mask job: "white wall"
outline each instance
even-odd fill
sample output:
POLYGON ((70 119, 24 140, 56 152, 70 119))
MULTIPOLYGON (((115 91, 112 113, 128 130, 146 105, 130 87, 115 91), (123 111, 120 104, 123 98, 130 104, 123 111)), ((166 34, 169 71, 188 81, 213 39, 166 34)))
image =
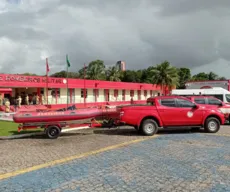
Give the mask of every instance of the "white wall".
MULTIPOLYGON (((58 98, 58 104, 65 104, 67 101, 67 95, 66 88, 61 88, 60 91, 60 98, 58 98)), ((118 90, 118 95, 117 100, 116 99, 114 96, 114 91, 112 88, 110 91, 109 89, 110 99, 111 103, 112 101, 122 101, 122 90, 118 90)), ((84 99, 85 98, 81 97, 81 89, 77 88, 75 90, 74 88, 75 94, 75 103, 84 103, 84 99)), ((87 89, 88 94, 87 95, 86 101, 87 103, 91 102, 95 102, 95 97, 93 93, 93 89, 87 89)), ((97 102, 105 102, 104 89, 99 89, 98 92, 97 102)), ((56 104, 56 97, 52 98, 51 94, 51 90, 49 90, 49 104, 56 104)), ((141 90, 141 100, 144 100, 150 97, 150 90, 147 91, 147 97, 144 96, 144 90, 141 90)), ((126 90, 125 100, 128 101, 132 100, 131 99, 130 94, 130 90, 126 90)), ((134 98, 133 96, 134 101, 137 100, 138 100, 138 91, 136 90, 134 90, 134 98)), ((160 91, 154 91, 153 89, 153 96, 158 95, 156 94, 160 91)), ((46 88, 44 91, 44 95, 46 98, 46 88)), ((70 103, 70 100, 69 101, 70 103)))
POLYGON ((99 91, 97 92, 99 92, 97 100, 99 102, 104 102, 105 98, 104 100, 105 96, 104 98, 104 89, 99 89, 99 91))
POLYGON ((118 94, 117 101, 122 101, 122 90, 118 90, 118 94))
MULTIPOLYGON (((87 95, 86 102, 95 102, 95 97, 93 93, 93 89, 87 89, 87 95)), ((84 103, 84 98, 82 98, 83 100, 84 103)))

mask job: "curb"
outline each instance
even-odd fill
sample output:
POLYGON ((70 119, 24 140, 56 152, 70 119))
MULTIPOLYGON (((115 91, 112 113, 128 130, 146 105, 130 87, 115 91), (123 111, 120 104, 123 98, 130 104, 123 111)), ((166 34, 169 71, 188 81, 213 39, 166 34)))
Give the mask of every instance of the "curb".
MULTIPOLYGON (((9 140, 13 139, 26 138, 34 136, 44 135, 44 134, 43 130, 42 132, 28 133, 26 134, 6 136, 0 136, 0 140, 9 140)), ((64 129, 60 132, 63 133, 73 131, 85 129, 91 128, 88 126, 83 126, 85 127, 80 127, 72 128, 64 129)))
POLYGON ((22 135, 18 134, 20 135, 5 136, 0 136, 0 140, 8 140, 22 138, 26 138, 34 136, 42 135, 45 133, 43 132, 36 132, 38 133, 34 133, 20 134, 22 135))

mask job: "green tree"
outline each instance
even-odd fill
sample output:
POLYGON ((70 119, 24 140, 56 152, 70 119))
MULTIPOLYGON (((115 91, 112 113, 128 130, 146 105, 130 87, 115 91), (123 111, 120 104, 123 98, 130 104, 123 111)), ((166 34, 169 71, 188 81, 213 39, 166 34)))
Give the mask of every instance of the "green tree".
POLYGON ((198 81, 209 80, 209 78, 208 74, 204 73, 205 72, 201 72, 195 75, 193 75, 192 80, 194 81, 198 81))
POLYGON ((37 76, 37 74, 31 73, 26 72, 26 73, 21 74, 21 75, 30 76, 37 76))
POLYGON ((153 74, 152 70, 155 68, 152 66, 151 66, 146 69, 142 70, 141 84, 142 83, 150 83, 151 85, 152 82, 153 74))
POLYGON ((185 85, 187 81, 188 82, 191 78, 191 72, 189 68, 179 68, 178 71, 179 84, 178 87, 180 89, 185 89, 185 85))
POLYGON ((211 80, 218 80, 219 76, 218 78, 218 75, 213 72, 209 72, 211 73, 208 73, 208 79, 211 80))
MULTIPOLYGON (((53 77, 62 78, 66 78, 67 76, 67 71, 63 70, 64 71, 57 72, 49 76, 53 77)), ((78 78, 78 74, 75 72, 68 72, 68 78, 78 78)))
POLYGON ((121 81, 122 75, 122 74, 118 67, 114 66, 112 67, 111 67, 106 71, 107 73, 106 72, 107 76, 107 80, 110 81, 121 81))
POLYGON ((122 77, 122 82, 141 82, 141 79, 142 73, 139 69, 139 71, 131 70, 127 70, 121 73, 123 74, 122 77))
MULTIPOLYGON (((78 78, 81 78, 82 79, 84 78, 84 73, 86 74, 86 72, 88 68, 88 66, 85 66, 85 69, 84 69, 84 67, 82 68, 78 71, 78 78), (85 71, 84 70, 85 70, 85 71)), ((86 77, 86 78, 88 78, 86 77)))
POLYGON ((224 77, 219 77, 218 80, 228 80, 224 77))
MULTIPOLYGON (((101 60, 96 60, 91 62, 90 62, 87 68, 86 73, 86 77, 87 79, 96 80, 106 80, 106 72, 104 62, 101 60)), ((84 67, 83 70, 84 72, 84 67)))
POLYGON ((164 61, 163 63, 159 64, 151 70, 152 74, 153 72, 152 83, 160 86, 163 91, 164 93, 167 86, 171 91, 172 88, 177 86, 179 81, 177 68, 173 67, 168 61, 164 61))

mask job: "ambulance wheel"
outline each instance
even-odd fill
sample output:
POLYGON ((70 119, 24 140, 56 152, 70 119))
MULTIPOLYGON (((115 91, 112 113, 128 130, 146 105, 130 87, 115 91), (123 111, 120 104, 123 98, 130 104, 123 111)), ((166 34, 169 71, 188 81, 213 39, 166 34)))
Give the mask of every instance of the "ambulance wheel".
POLYGON ((144 120, 141 126, 141 131, 144 135, 149 136, 151 136, 155 134, 156 132, 157 134, 158 129, 158 125, 154 120, 150 119, 145 119, 147 120, 144 120))
POLYGON ((54 139, 58 138, 59 134, 60 136, 61 131, 59 127, 55 126, 50 126, 46 129, 45 133, 46 131, 46 136, 50 139, 54 139))
POLYGON ((211 118, 207 118, 205 122, 204 128, 206 132, 211 133, 215 133, 219 131, 220 127, 220 122, 217 118, 213 117, 209 117, 211 118))

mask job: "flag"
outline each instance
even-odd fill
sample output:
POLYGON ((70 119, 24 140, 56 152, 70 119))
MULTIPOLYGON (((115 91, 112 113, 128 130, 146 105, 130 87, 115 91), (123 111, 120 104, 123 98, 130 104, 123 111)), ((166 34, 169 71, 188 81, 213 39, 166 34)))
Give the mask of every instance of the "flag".
POLYGON ((48 63, 48 58, 46 58, 46 72, 48 73, 50 71, 48 63))
POLYGON ((70 67, 70 63, 68 59, 68 55, 66 55, 66 58, 67 66, 70 67))

